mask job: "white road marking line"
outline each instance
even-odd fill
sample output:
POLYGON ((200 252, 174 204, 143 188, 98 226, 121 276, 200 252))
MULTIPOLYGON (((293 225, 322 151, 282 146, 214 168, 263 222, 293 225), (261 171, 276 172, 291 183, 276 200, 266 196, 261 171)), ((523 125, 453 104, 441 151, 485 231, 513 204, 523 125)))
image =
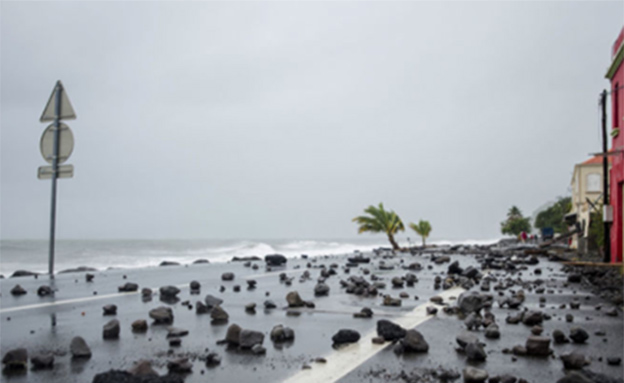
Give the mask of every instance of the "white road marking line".
MULTIPOLYGON (((284 383, 302 383, 335 382, 342 378, 362 364, 377 353, 389 346, 392 343, 387 343, 381 345, 373 344, 371 339, 377 336, 376 328, 362 337, 358 343, 351 344, 339 350, 335 350, 325 357, 327 362, 325 364, 315 363, 311 369, 306 370, 302 370, 285 380, 284 383)), ((407 329, 411 329, 434 317, 426 314, 426 307, 433 303, 427 302, 417 307, 404 315, 394 319, 393 322, 407 329)), ((446 301, 452 296, 457 296, 466 290, 460 287, 455 287, 437 294, 446 301)))
MULTIPOLYGON (((79 298, 65 300, 59 301, 28 305, 8 308, 0 309, 0 314, 25 310, 69 304, 85 302, 118 297, 122 296, 139 294, 141 292, 137 291, 138 292, 125 292, 79 298)), ((284 272, 288 274, 300 271, 299 269, 294 269, 295 270, 278 271, 261 274, 245 276, 243 279, 249 279, 266 277, 284 272)), ((175 285, 179 288, 189 288, 189 284, 188 283, 184 284, 175 285)), ((160 288, 152 288, 153 291, 158 291, 160 288)))

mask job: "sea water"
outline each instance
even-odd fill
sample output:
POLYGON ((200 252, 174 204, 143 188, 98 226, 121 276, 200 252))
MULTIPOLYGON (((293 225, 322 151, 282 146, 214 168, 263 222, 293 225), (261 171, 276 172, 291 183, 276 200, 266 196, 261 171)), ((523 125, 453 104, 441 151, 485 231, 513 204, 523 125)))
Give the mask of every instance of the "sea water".
MULTIPOLYGON (((155 267, 164 261, 168 261, 189 264, 201 258, 213 262, 226 262, 235 257, 257 256, 262 257, 269 254, 281 254, 290 258, 305 255, 311 257, 327 255, 353 254, 356 250, 364 252, 377 248, 390 246, 382 235, 343 239, 257 240, 57 240, 55 248, 55 272, 82 266, 103 270, 110 268, 126 268, 155 267)), ((49 245, 47 240, 0 240, 0 274, 7 277, 17 270, 25 270, 44 273, 48 272, 48 261, 49 245)), ((432 244, 445 245, 459 243, 487 244, 497 240, 474 241, 440 241, 431 241, 432 244)), ((400 243, 402 247, 409 243, 400 243)))

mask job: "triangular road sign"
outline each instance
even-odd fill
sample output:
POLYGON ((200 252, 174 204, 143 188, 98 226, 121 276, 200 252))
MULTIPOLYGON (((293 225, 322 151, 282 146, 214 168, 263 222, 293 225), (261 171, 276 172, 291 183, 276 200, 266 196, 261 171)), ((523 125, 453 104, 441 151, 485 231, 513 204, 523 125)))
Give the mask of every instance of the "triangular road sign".
POLYGON ((39 122, 52 121, 56 118, 56 108, 57 92, 61 92, 61 98, 60 119, 64 119, 67 120, 76 118, 76 115, 70 102, 66 92, 60 80, 59 80, 55 86, 51 95, 48 101, 39 122))

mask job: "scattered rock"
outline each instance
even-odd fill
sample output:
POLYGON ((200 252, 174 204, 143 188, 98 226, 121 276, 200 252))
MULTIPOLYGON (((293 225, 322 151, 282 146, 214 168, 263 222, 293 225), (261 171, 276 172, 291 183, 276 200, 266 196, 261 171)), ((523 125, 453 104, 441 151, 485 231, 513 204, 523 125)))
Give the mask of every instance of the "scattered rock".
POLYGON ((172 309, 168 307, 161 306, 156 308, 149 311, 149 316, 154 320, 156 324, 171 324, 174 320, 172 309))
POLYGON ((17 285, 13 287, 10 291, 11 294, 15 296, 18 296, 26 294, 27 292, 21 285, 17 284, 17 285))
POLYGON ((278 342, 290 341, 294 339, 294 330, 288 327, 284 327, 283 325, 279 324, 273 328, 270 334, 271 341, 278 342))
POLYGON ((377 335, 383 338, 387 341, 394 341, 403 338, 406 334, 406 330, 400 326, 388 320, 382 319, 377 322, 377 335))
POLYGON ((74 358, 90 358, 92 354, 90 348, 82 337, 78 336, 72 339, 70 346, 70 352, 74 358))
POLYGON ((306 303, 302 300, 297 291, 292 291, 287 294, 286 299, 288 306, 289 307, 293 308, 294 307, 303 307, 306 303))
POLYGON ((557 329, 558 330, 554 330, 552 334, 553 338, 554 344, 560 344, 569 343, 569 341, 565 335, 562 331, 557 329))
POLYGON ((617 366, 621 364, 621 357, 608 357, 607 360, 608 365, 617 366))
POLYGON ((213 352, 214 353, 209 353, 206 358, 206 366, 210 368, 214 367, 220 364, 221 362, 221 357, 217 354, 213 352))
POLYGON ((546 356, 550 355, 551 351, 549 347, 550 345, 550 338, 541 336, 531 335, 527 340, 525 346, 528 355, 541 356, 546 356))
POLYGON ((231 324, 228 328, 226 333, 225 340, 228 344, 233 345, 237 345, 239 344, 240 334, 242 330, 240 326, 236 324, 231 324))
POLYGON ((584 366, 589 364, 584 355, 580 353, 576 352, 571 353, 562 355, 560 358, 562 360, 565 369, 582 369, 584 366))
POLYGON ((37 293, 39 297, 49 296, 54 294, 54 292, 51 287, 46 285, 43 285, 38 288, 37 293))
POLYGON ((117 311, 117 306, 113 304, 108 304, 102 307, 104 316, 112 315, 116 315, 117 311))
POLYGON ((164 286, 159 289, 161 297, 168 298, 176 298, 177 295, 180 291, 180 289, 174 286, 168 285, 170 286, 164 286))
POLYGON ((498 325, 497 325, 493 323, 486 328, 485 333, 485 337, 489 339, 499 339, 500 337, 500 331, 498 325))
POLYGON ((484 361, 487 359, 487 355, 483 347, 480 343, 476 342, 472 342, 467 344, 464 350, 468 360, 473 361, 484 361))
POLYGON ((214 307, 221 305, 223 302, 223 300, 212 295, 209 294, 205 296, 204 301, 208 309, 212 309, 214 307))
POLYGON ((117 319, 113 319, 105 324, 103 327, 103 338, 106 339, 117 339, 119 338, 120 328, 120 324, 118 320, 117 319))
POLYGON ((191 293, 193 294, 197 294, 199 293, 201 288, 201 284, 198 281, 194 280, 192 281, 191 281, 189 285, 191 293))
POLYGON ((121 292, 133 292, 138 291, 139 285, 135 283, 128 282, 123 285, 118 287, 118 291, 121 292))
POLYGON ((222 274, 221 279, 224 281, 230 281, 234 280, 235 276, 234 273, 230 272, 227 272, 222 274))
POLYGON ((463 369, 464 383, 481 383, 485 382, 489 375, 487 371, 479 369, 472 367, 467 367, 463 369))
POLYGON ((333 344, 338 345, 348 343, 355 343, 359 341, 361 335, 357 331, 349 329, 340 329, 332 338, 333 344))
POLYGON ((382 305, 387 306, 389 306, 398 307, 402 305, 401 299, 397 298, 393 298, 389 295, 385 295, 383 299, 382 305))
POLYGON ((239 338, 239 344, 242 349, 250 349, 256 345, 262 345, 264 338, 264 334, 258 331, 249 330, 243 329, 245 330, 241 330, 239 338))
POLYGON ((26 270, 16 270, 11 276, 11 278, 17 277, 36 276, 40 275, 40 273, 28 271, 26 270))
POLYGON ((134 366, 127 370, 127 372, 134 376, 149 377, 157 377, 160 375, 152 368, 150 360, 138 360, 134 366))
POLYGON ((352 314, 356 318, 370 318, 373 316, 373 312, 370 308, 366 307, 363 307, 360 312, 352 314))
POLYGON ((217 305, 212 309, 211 314, 212 323, 215 324, 219 324, 227 322, 229 317, 228 313, 220 306, 217 305))
POLYGON ((210 312, 210 310, 203 302, 199 301, 197 301, 195 305, 196 314, 205 314, 210 312))
POLYGON ((184 329, 174 327, 170 327, 166 330, 168 331, 167 337, 169 338, 174 337, 180 338, 180 337, 188 335, 189 331, 184 329))
POLYGON ((426 353, 429 349, 429 345, 420 332, 414 329, 406 331, 405 337, 402 338, 401 343, 403 347, 405 352, 426 353))
POLYGON ((280 266, 286 263, 287 263, 287 259, 285 256, 278 254, 275 254, 271 255, 266 255, 265 257, 265 261, 268 267, 269 266, 280 266))
POLYGON ((43 354, 38 354, 34 355, 30 358, 31 364, 33 367, 33 369, 48 369, 53 367, 54 361, 54 355, 50 353, 47 353, 43 354))
POLYGON ((575 343, 583 343, 589 338, 589 334, 583 329, 581 328, 575 327, 570 330, 570 333, 569 338, 575 343))
POLYGON ((133 332, 141 333, 142 332, 146 332, 148 328, 147 320, 139 319, 132 322, 131 327, 133 332))
POLYGON ((6 352, 2 360, 2 362, 8 370, 19 370, 27 368, 28 358, 28 351, 24 348, 19 348, 17 349, 13 349, 6 352))
POLYGON ((328 285, 324 283, 319 283, 315 286, 314 290, 315 296, 325 296, 329 294, 330 289, 328 285))
POLYGON ((163 261, 158 265, 162 267, 165 266, 180 266, 180 263, 176 262, 168 261, 163 261))
POLYGON ((167 363, 167 368, 169 372, 178 373, 188 373, 192 371, 192 363, 189 362, 188 358, 178 358, 167 363))

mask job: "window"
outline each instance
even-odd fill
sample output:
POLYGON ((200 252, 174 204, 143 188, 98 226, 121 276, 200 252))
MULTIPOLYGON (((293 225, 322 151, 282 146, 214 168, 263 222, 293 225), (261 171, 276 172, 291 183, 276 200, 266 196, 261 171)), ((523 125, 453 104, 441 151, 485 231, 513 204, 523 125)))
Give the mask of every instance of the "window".
POLYGON ((598 173, 591 173, 587 175, 587 192, 601 192, 601 175, 598 173))

